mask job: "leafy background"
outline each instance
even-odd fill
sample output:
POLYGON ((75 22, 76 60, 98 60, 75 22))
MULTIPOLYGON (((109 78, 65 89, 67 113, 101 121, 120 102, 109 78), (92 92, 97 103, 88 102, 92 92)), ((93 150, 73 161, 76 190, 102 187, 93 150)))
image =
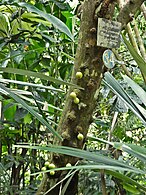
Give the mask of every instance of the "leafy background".
MULTIPOLYGON (((128 30, 124 30, 121 46, 115 54, 118 60, 124 62, 124 66, 117 62, 113 69, 106 73, 101 86, 96 109, 93 118, 93 122, 90 127, 85 151, 53 145, 54 135, 61 139, 61 136, 55 131, 60 117, 65 104, 65 99, 69 86, 73 85, 70 81, 72 72, 77 42, 80 21, 76 16, 75 10, 65 1, 50 0, 52 1, 28 1, 24 2, 14 1, 0 1, 0 69, 1 73, 0 80, 0 136, 1 140, 0 147, 0 176, 1 182, 0 193, 5 194, 35 194, 38 187, 43 176, 41 172, 45 170, 50 171, 46 166, 46 162, 50 162, 51 152, 56 152, 64 154, 70 154, 78 157, 83 158, 76 166, 67 168, 57 168, 69 170, 68 178, 72 177, 76 170, 80 170, 79 187, 79 192, 85 194, 102 194, 102 180, 101 173, 104 168, 107 193, 112 194, 124 193, 129 194, 144 194, 146 190, 145 166, 146 160, 145 138, 146 134, 146 112, 145 108, 146 104, 145 80, 146 70, 145 57, 140 50, 135 50, 134 45, 129 36, 127 36, 128 30), (21 143, 29 144, 23 146, 21 143)), ((138 12, 135 18, 140 37, 142 38, 142 44, 136 40, 138 48, 146 45, 144 37, 145 27, 143 12, 138 12)), ((132 36, 135 38, 134 24, 130 23, 133 32, 132 36)))

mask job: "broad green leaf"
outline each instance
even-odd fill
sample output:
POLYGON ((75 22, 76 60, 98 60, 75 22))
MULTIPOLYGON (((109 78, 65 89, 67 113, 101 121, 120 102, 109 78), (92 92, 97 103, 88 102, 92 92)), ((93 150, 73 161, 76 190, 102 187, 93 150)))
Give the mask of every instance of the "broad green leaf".
POLYGON ((35 22, 40 23, 41 23, 45 25, 50 27, 51 25, 51 23, 45 20, 38 16, 38 14, 30 13, 23 13, 21 17, 24 19, 30 20, 31 23, 31 21, 37 23, 35 22))
POLYGON ((127 40, 123 34, 122 37, 125 43, 133 58, 137 63, 142 73, 146 76, 146 63, 142 57, 138 54, 134 48, 127 40))
POLYGON ((30 113, 36 118, 45 126, 46 126, 49 131, 59 138, 62 139, 60 135, 53 129, 49 123, 45 120, 35 111, 27 104, 26 105, 25 101, 20 98, 15 94, 9 90, 9 89, 4 86, 5 85, 0 84, 0 88, 5 92, 12 98, 17 102, 21 104, 24 109, 25 109, 30 113))
MULTIPOLYGON (((86 159, 90 161, 93 161, 104 166, 102 168, 104 169, 106 166, 107 165, 115 167, 119 167, 119 170, 124 170, 124 169, 128 171, 144 174, 146 174, 146 172, 138 169, 132 166, 120 161, 112 159, 112 158, 107 157, 100 154, 98 154, 91 152, 86 151, 79 149, 69 147, 61 146, 49 145, 45 147, 38 146, 20 145, 16 145, 13 147, 19 147, 33 149, 42 150, 46 150, 46 151, 58 153, 63 154, 80 158, 86 159)), ((92 167, 91 165, 90 167, 92 167)), ((97 167, 96 168, 97 170, 97 167)), ((101 170, 101 167, 100 168, 101 170)))
POLYGON ((8 36, 8 32, 10 27, 9 21, 7 16, 1 12, 0 13, 0 37, 4 37, 8 36))
POLYGON ((53 78, 53 77, 45 75, 45 74, 40 73, 27 70, 20 69, 14 68, 4 68, 0 67, 0 71, 7 72, 7 73, 11 73, 15 74, 28 76, 30 77, 34 77, 49 81, 54 82, 61 85, 67 85, 72 86, 76 88, 82 89, 84 89, 80 87, 71 83, 63 81, 63 80, 53 78))
POLYGON ((57 28, 62 32, 69 36, 72 40, 74 40, 73 36, 67 26, 60 20, 54 16, 50 14, 46 13, 45 13, 34 6, 23 2, 19 2, 21 3, 17 3, 21 6, 27 8, 28 11, 31 12, 37 13, 38 15, 44 18, 50 22, 57 28))
POLYGON ((4 101, 4 105, 2 106, 4 106, 3 111, 4 109, 4 115, 5 119, 10 121, 14 120, 14 116, 16 111, 16 106, 17 105, 13 104, 13 100, 9 99, 4 101))
POLYGON ((131 88, 143 103, 146 107, 146 92, 136 83, 126 75, 122 75, 125 80, 131 88))

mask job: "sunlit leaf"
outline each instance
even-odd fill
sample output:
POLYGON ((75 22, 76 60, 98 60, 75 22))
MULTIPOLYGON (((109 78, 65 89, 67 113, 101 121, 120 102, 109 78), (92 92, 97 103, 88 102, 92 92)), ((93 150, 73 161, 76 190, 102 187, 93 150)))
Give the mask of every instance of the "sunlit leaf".
POLYGON ((29 12, 33 12, 36 13, 40 16, 44 18, 50 22, 57 28, 61 31, 65 33, 67 35, 73 40, 74 39, 73 36, 67 26, 60 20, 54 16, 50 14, 44 12, 40 10, 34 6, 30 4, 24 3, 26 2, 22 2, 17 4, 21 5, 19 6, 26 7, 29 12))
POLYGON ((11 73, 15 74, 28 76, 30 77, 34 77, 49 81, 54 82, 61 85, 61 84, 64 85, 75 86, 73 87, 78 88, 82 89, 82 88, 78 86, 68 82, 66 82, 62 80, 53 78, 54 77, 48 76, 47 75, 37 72, 35 72, 27 70, 20 69, 14 68, 4 68, 0 67, 0 71, 7 72, 7 73, 11 73))

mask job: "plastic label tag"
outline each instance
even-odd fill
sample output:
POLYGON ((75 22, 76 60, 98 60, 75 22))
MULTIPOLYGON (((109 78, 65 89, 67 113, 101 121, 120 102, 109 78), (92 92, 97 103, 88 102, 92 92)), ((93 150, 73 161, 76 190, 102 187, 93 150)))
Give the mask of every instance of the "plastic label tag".
POLYGON ((115 65, 115 57, 112 51, 108 49, 109 50, 105 50, 102 57, 103 57, 103 61, 105 66, 110 69, 114 67, 115 65))

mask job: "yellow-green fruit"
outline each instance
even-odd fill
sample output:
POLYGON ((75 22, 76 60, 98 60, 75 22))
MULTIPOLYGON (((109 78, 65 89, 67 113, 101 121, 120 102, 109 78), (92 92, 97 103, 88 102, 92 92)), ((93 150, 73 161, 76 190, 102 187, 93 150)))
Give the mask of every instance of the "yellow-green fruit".
POLYGON ((53 171, 50 171, 50 175, 55 175, 55 171, 51 170, 53 171))
POLYGON ((81 79, 83 76, 82 72, 77 72, 76 74, 76 78, 81 79))
POLYGON ((47 162, 45 162, 45 166, 48 166, 48 168, 50 164, 47 160, 47 162))
POLYGON ((31 175, 30 174, 29 172, 25 172, 25 174, 24 174, 26 177, 31 175))
POLYGON ((81 141, 81 140, 85 139, 84 138, 83 134, 79 133, 77 136, 77 139, 81 141))
POLYGON ((79 98, 76 97, 74 100, 74 103, 77 104, 79 103, 79 98))
POLYGON ((67 162, 66 167, 71 167, 72 166, 71 163, 68 163, 67 162))
POLYGON ((41 169, 42 171, 46 171, 46 167, 42 167, 41 169))
POLYGON ((49 168, 52 169, 56 168, 55 167, 55 166, 52 162, 50 165, 49 163, 49 168))
POLYGON ((70 95, 71 98, 75 99, 76 97, 76 93, 75 92, 71 92, 70 95))

